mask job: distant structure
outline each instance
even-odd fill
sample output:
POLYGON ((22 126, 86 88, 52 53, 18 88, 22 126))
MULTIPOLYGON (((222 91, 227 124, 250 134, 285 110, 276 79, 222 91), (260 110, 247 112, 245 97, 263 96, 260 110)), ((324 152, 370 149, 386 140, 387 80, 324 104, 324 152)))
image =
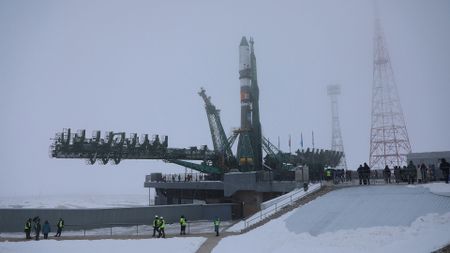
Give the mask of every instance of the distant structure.
POLYGON ((387 165, 392 168, 394 166, 406 165, 406 155, 411 153, 411 148, 402 109, 399 98, 387 46, 378 15, 376 15, 375 22, 374 52, 373 73, 372 107, 371 120, 370 146, 369 165, 375 169, 382 169, 387 165))
POLYGON ((339 163, 336 169, 347 169, 346 158, 345 156, 343 142, 341 133, 339 117, 338 110, 338 101, 337 97, 340 93, 340 85, 327 85, 327 93, 330 97, 331 101, 332 123, 332 131, 331 150, 342 152, 343 154, 339 163))

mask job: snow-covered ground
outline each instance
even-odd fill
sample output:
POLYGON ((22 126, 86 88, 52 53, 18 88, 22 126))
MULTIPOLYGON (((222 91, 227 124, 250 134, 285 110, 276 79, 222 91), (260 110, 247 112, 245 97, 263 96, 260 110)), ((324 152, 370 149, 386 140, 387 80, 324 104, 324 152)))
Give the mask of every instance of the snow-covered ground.
POLYGON ((450 184, 440 183, 429 183, 431 184, 415 185, 415 187, 425 187, 429 189, 430 191, 431 192, 438 195, 450 197, 450 184))
POLYGON ((227 237, 221 240, 213 252, 218 253, 236 251, 236 246, 239 252, 303 252, 430 252, 450 243, 450 198, 433 194, 428 189, 439 186, 428 185, 411 187, 401 185, 377 185, 345 188, 331 192, 260 227, 245 234, 227 237))
POLYGON ((102 208, 125 207, 140 207, 149 205, 149 196, 145 194, 136 194, 132 195, 56 195, 44 196, 40 195, 32 196, 0 196, 0 208, 60 208, 65 209, 88 208, 102 208))
MULTIPOLYGON (((333 191, 262 226, 247 233, 222 239, 213 251, 214 253, 229 252, 250 252, 273 253, 284 252, 400 252, 430 252, 450 243, 450 196, 450 186, 439 183, 409 186, 401 185, 381 185, 349 187, 333 191)), ((167 239, 113 240, 87 240, 77 241, 73 240, 57 241, 0 242, 0 252, 112 252, 120 252, 157 251, 161 249, 166 252, 195 252, 206 239, 201 237, 178 237, 167 239)), ((213 231, 209 221, 198 225, 199 231, 213 231)), ((169 225, 168 230, 177 233, 178 225, 169 225)), ((133 228, 123 228, 123 232, 132 233, 133 228)), ((143 227, 144 234, 150 232, 150 228, 143 227)), ((109 229, 98 234, 107 233, 109 229)))
POLYGON ((166 252, 189 253, 194 253, 206 239, 202 237, 185 237, 183 238, 157 239, 125 240, 70 240, 60 241, 52 240, 48 240, 20 242, 6 242, 0 243, 0 252, 16 253, 31 252, 42 252, 51 253, 55 252, 74 253, 84 252, 109 253, 138 252, 166 252))

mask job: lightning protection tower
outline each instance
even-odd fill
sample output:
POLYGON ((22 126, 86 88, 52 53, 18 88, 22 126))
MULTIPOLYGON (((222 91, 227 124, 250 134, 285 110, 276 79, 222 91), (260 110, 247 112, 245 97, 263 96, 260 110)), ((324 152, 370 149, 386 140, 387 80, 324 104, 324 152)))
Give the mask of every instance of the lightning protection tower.
POLYGON ((376 16, 375 23, 374 49, 373 68, 372 106, 371 119, 370 147, 369 166, 375 169, 382 169, 387 165, 391 168, 394 166, 401 166, 406 164, 406 155, 411 152, 411 148, 404 118, 399 98, 389 55, 383 31, 378 16, 376 16))
POLYGON ((338 101, 337 97, 340 93, 340 85, 327 85, 327 93, 330 97, 331 101, 332 123, 332 131, 331 150, 343 152, 343 155, 336 169, 347 169, 346 159, 345 156, 342 137, 341 133, 339 117, 338 110, 338 101))

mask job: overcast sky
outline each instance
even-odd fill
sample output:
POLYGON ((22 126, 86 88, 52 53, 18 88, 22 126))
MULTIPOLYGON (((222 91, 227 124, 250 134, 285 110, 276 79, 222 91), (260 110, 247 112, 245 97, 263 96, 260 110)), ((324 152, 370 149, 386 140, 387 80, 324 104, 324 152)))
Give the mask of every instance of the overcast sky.
MULTIPOLYGON (((354 169, 361 163, 368 161, 369 145, 373 57, 373 2, 357 0, 223 1, 92 1, 84 0, 64 1, 0 0, 0 195, 41 195, 63 193, 146 193, 143 183, 145 175, 157 171, 165 172, 184 171, 183 168, 158 161, 124 161, 118 166, 85 165, 83 160, 49 159, 48 152, 52 136, 64 128, 95 130, 106 130, 169 135, 169 147, 187 147, 205 144, 213 148, 203 102, 196 92, 203 86, 221 112, 222 122, 227 133, 240 124, 238 64, 238 46, 242 36, 253 36, 255 43, 260 91, 260 109, 263 134, 275 143, 279 135, 282 149, 288 151, 288 135, 292 136, 293 149, 298 148, 302 132, 305 146, 311 146, 311 131, 315 133, 315 147, 331 148, 331 109, 325 86, 340 83, 339 109, 344 146, 349 167, 354 169)), ((381 21, 384 29, 413 152, 439 151, 450 150, 450 0, 385 0, 379 2, 381 21)))

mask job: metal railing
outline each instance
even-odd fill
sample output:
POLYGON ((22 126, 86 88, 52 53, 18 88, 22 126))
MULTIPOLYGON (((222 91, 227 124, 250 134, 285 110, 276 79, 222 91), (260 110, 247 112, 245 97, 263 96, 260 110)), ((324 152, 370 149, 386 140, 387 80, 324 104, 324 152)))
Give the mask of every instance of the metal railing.
POLYGON ((276 202, 253 215, 247 219, 244 220, 244 229, 245 229, 252 225, 269 217, 282 209, 287 206, 292 205, 296 201, 318 190, 322 187, 321 181, 320 184, 316 184, 311 187, 306 191, 299 191, 293 194, 284 197, 279 199, 276 202))
MULTIPOLYGON (((86 225, 76 224, 65 224, 65 233, 72 235, 77 234, 82 231, 84 237, 89 236, 103 236, 107 235, 111 236, 116 235, 136 235, 136 236, 149 234, 147 235, 153 234, 153 228, 151 224, 124 223, 106 223, 102 224, 90 224, 86 225), (134 227, 136 229, 130 229, 134 227)), ((187 222, 186 230, 186 234, 190 234, 191 226, 190 222, 187 222)), ((165 225, 171 225, 168 231, 174 232, 175 228, 172 226, 176 224, 174 223, 165 225)), ((166 235, 168 229, 166 226, 166 235)))

